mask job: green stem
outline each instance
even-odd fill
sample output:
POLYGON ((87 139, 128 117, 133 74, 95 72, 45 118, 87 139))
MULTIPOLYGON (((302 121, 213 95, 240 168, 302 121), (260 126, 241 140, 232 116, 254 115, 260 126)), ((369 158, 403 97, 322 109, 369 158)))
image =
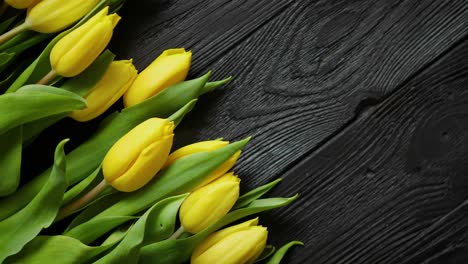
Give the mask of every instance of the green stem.
POLYGON ((103 180, 87 193, 79 199, 72 203, 60 209, 60 210, 55 220, 56 221, 58 221, 72 214, 77 210, 81 208, 90 202, 108 186, 107 181, 103 180))
POLYGON ((46 85, 50 84, 57 76, 56 72, 53 70, 50 71, 50 72, 45 75, 42 79, 37 82, 37 84, 46 85))
POLYGON ((24 23, 20 25, 1 35, 0 36, 0 44, 2 44, 19 33, 23 31, 28 29, 28 25, 25 23, 24 23))
POLYGON ((180 225, 179 229, 178 229, 167 239, 170 240, 175 240, 186 231, 185 230, 182 225, 181 227, 180 225))

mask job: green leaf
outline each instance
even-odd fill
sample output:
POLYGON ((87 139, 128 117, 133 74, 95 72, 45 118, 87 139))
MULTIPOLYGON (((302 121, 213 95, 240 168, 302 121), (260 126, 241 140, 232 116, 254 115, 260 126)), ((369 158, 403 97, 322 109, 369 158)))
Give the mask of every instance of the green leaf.
POLYGON ((281 181, 281 178, 264 185, 257 188, 239 197, 235 205, 234 205, 232 210, 238 209, 244 207, 248 205, 255 200, 259 199, 261 197, 271 190, 274 187, 281 181))
POLYGON ((300 241, 292 241, 283 246, 268 260, 267 264, 280 264, 281 261, 290 248, 296 245, 304 246, 304 244, 300 241))
POLYGON ((48 227, 54 220, 61 205, 62 198, 67 186, 65 173, 66 167, 65 162, 64 145, 69 140, 64 140, 58 144, 55 153, 55 160, 53 169, 47 182, 37 196, 33 198, 31 202, 19 212, 0 222, 0 232, 5 239, 0 240, 0 262, 4 261, 6 257, 10 256, 19 252, 26 244, 37 236, 42 229, 48 227))
POLYGON ((91 17, 98 12, 105 6, 106 6, 109 0, 103 0, 74 26, 58 35, 53 39, 49 43, 43 51, 39 56, 17 79, 9 88, 6 93, 11 93, 16 91, 20 88, 26 84, 30 84, 35 83, 41 79, 44 76, 51 71, 51 67, 49 58, 52 49, 55 44, 63 37, 74 29, 78 27, 85 22, 91 17))
POLYGON ((0 51, 15 53, 18 56, 23 52, 28 49, 41 42, 51 37, 53 34, 43 34, 32 31, 25 31, 20 33, 5 43, 0 47, 0 51))
POLYGON ((257 200, 253 202, 247 207, 234 211, 228 214, 214 224, 208 227, 201 232, 188 238, 173 240, 166 240, 148 245, 142 248, 140 254, 139 263, 153 263, 156 258, 159 264, 170 264, 183 263, 189 260, 192 252, 199 243, 209 235, 220 228, 247 216, 255 214, 264 211, 284 206, 294 201, 297 197, 297 195, 290 198, 273 198, 257 200))
POLYGON ((188 113, 192 111, 196 104, 197 100, 198 99, 193 99, 184 106, 181 108, 176 112, 167 118, 168 120, 173 121, 175 126, 177 127, 183 119, 188 113))
POLYGON ((116 195, 109 195, 111 196, 102 197, 97 199, 90 203, 86 206, 85 210, 76 216, 64 232, 64 234, 66 234, 76 227, 89 220, 102 211, 119 201, 120 197, 116 195))
POLYGON ((267 245, 263 251, 262 252, 260 256, 256 259, 254 263, 260 262, 268 258, 274 253, 276 249, 275 247, 271 245, 267 245))
POLYGON ((202 94, 204 94, 213 90, 218 87, 222 86, 228 83, 229 83, 232 78, 232 76, 229 76, 229 77, 219 81, 209 82, 207 82, 202 90, 202 94))
POLYGON ((16 57, 16 54, 11 52, 3 52, 1 53, 0 54, 0 72, 2 72, 7 66, 13 62, 16 57))
POLYGON ((132 216, 109 216, 96 219, 92 219, 89 221, 90 225, 95 226, 100 228, 87 229, 87 227, 82 225, 75 228, 65 234, 66 235, 74 238, 78 237, 82 238, 81 242, 88 241, 92 241, 95 237, 103 234, 101 230, 106 230, 105 234, 106 233, 116 227, 128 221, 133 220, 139 218, 132 216))
POLYGON ((95 247, 88 246, 73 238, 65 236, 38 236, 25 246, 23 250, 18 254, 8 258, 4 264, 16 264, 14 263, 31 264, 57 263, 66 264, 73 264, 88 263, 101 254, 115 246, 120 240, 115 240, 110 243, 95 247))
MULTIPOLYGON (((94 208, 98 207, 102 211, 88 221, 80 224, 69 231, 65 234, 76 238, 85 243, 91 242, 98 238, 98 235, 91 238, 88 236, 85 238, 75 234, 73 229, 79 228, 88 229, 100 229, 102 235, 111 229, 103 228, 91 221, 105 217, 118 215, 120 216, 129 215, 134 215, 148 208, 155 203, 165 198, 175 195, 181 194, 192 191, 198 185, 203 182, 206 177, 239 150, 249 142, 250 138, 247 139, 233 143, 215 151, 198 153, 179 159, 170 166, 158 174, 153 181, 149 182, 146 186, 134 192, 128 193, 117 193, 106 197, 110 199, 118 200, 118 202, 109 207, 105 207, 97 203, 83 212, 85 215, 90 210, 99 211, 94 208)), ((100 202, 104 203, 107 199, 105 198, 100 202)))
MULTIPOLYGON (((62 90, 66 90, 72 92, 81 96, 85 96, 88 91, 95 86, 95 85, 102 77, 115 57, 113 53, 107 50, 106 50, 90 66, 84 72, 77 76, 64 82, 60 87, 62 90)), ((64 118, 68 116, 69 112, 43 118, 26 124, 25 129, 26 132, 24 138, 25 145, 31 143, 42 131, 64 118)))
POLYGON ((187 194, 168 198, 161 201, 152 206, 129 230, 121 242, 109 253, 94 263, 98 264, 119 263, 125 264, 138 262, 139 249, 144 245, 144 242, 154 240, 159 241, 168 237, 169 237, 174 230, 175 222, 178 210, 181 204, 187 195, 187 194))
MULTIPOLYGON (((96 133, 84 143, 67 155, 68 175, 72 185, 82 180, 98 167, 107 152, 116 141, 134 127, 143 121, 149 118, 154 117, 166 118, 196 98, 200 95, 209 77, 209 73, 199 78, 177 84, 167 88, 155 96, 129 108, 123 110, 122 112, 113 114, 104 119, 96 133)), ((19 188, 16 195, 0 200, 0 220, 5 218, 22 208, 38 191, 44 183, 49 171, 46 171, 26 184, 19 188)))
POLYGON ((2 150, 2 154, 0 158, 0 164, 1 172, 2 176, 0 182, 0 196, 4 196, 12 194, 17 188, 19 184, 20 180, 22 145, 22 126, 20 126, 15 128, 0 136, 0 149, 2 150))
POLYGON ((5 33, 12 24, 16 19, 19 16, 17 15, 13 16, 12 17, 7 19, 7 20, 1 22, 0 25, 0 34, 1 34, 5 33))
POLYGON ((178 212, 181 205, 184 200, 189 194, 183 194, 181 195, 175 196, 167 198, 157 203, 153 208, 152 212, 148 218, 149 225, 146 226, 145 231, 145 236, 142 245, 145 245, 161 241, 168 238, 174 233, 178 212))
POLYGON ((67 90, 75 93, 81 96, 85 96, 89 90, 95 86, 97 82, 101 79, 107 70, 112 61, 114 60, 115 56, 113 53, 108 50, 105 50, 84 72, 77 76, 73 78, 66 80, 63 85, 60 86, 61 89, 67 90))
POLYGON ((126 1, 127 0, 110 0, 109 4, 110 8, 110 13, 114 13, 118 11, 122 8, 126 1))
POLYGON ((84 99, 73 93, 49 86, 35 85, 30 85, 24 87, 14 94, 5 94, 0 96, 0 134, 4 133, 10 129, 18 126, 38 119, 57 114, 83 108, 87 104, 84 99))

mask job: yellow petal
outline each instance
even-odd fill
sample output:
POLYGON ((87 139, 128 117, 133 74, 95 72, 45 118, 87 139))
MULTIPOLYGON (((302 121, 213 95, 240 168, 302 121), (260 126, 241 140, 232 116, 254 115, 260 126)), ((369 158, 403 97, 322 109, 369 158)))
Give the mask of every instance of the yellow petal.
POLYGON ((192 259, 197 257, 207 250, 209 248, 223 239, 228 236, 239 231, 245 230, 249 228, 247 227, 253 226, 257 226, 258 224, 258 217, 244 222, 240 224, 225 228, 212 234, 209 236, 199 245, 197 247, 193 252, 192 255, 192 259))
POLYGON ((143 150, 137 158, 134 164, 123 174, 112 182, 111 185, 116 189, 123 192, 132 192, 146 185, 156 174, 160 170, 168 155, 172 145, 173 135, 170 135, 152 144, 143 150))
POLYGON ((268 233, 265 227, 257 226, 253 226, 246 229, 231 234, 221 240, 196 257, 192 257, 192 262, 190 263, 197 264, 220 263, 227 264, 242 264, 249 263, 257 256, 261 253, 266 245, 267 237, 268 233))
POLYGON ((71 118, 81 122, 88 121, 102 114, 121 97, 134 81, 137 75, 137 71, 133 65, 131 60, 125 60, 123 61, 113 61, 100 81, 91 89, 88 92, 84 97, 87 102, 87 107, 82 110, 73 111, 70 115, 71 118))
POLYGON ((155 118, 151 118, 140 124, 126 134, 113 145, 106 155, 103 161, 103 172, 105 180, 115 188, 122 191, 131 191, 137 186, 144 185, 155 176, 166 160, 173 142, 173 134, 174 124, 165 119, 155 118), (128 184, 128 187, 123 186, 128 184))
POLYGON ((240 179, 233 175, 225 175, 219 179, 191 193, 183 202, 180 209, 180 221, 185 230, 191 233, 197 233, 214 223, 227 214, 234 205, 239 196, 239 187, 240 179))
POLYGON ((186 77, 190 68, 191 60, 191 52, 181 48, 182 49, 170 49, 165 51, 143 71, 139 75, 133 84, 124 95, 124 101, 125 107, 129 107, 139 103, 155 95, 170 86, 185 80, 186 77))
POLYGON ((121 18, 117 14, 107 15, 108 6, 101 11, 81 26, 71 32, 58 41, 51 51, 50 59, 52 68, 58 75, 66 77, 72 77, 77 75, 84 71, 99 55, 106 47, 112 36, 114 27, 121 18))
POLYGON ((39 0, 5 0, 5 4, 6 3, 11 6, 17 9, 24 9, 30 7, 35 4, 39 0))
POLYGON ((65 1, 61 0, 42 0, 37 4, 29 8, 26 17, 25 23, 29 25, 29 28, 35 31, 43 33, 49 33, 58 32, 68 27, 79 20, 95 7, 100 0, 69 0, 65 1))

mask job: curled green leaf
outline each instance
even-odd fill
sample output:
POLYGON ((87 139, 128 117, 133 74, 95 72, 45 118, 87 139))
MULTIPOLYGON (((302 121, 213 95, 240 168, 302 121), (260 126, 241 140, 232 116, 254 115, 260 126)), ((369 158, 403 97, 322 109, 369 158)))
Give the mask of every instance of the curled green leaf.
POLYGON ((22 147, 22 126, 20 126, 15 128, 0 136, 0 148, 2 151, 2 157, 0 160, 1 175, 0 186, 0 197, 9 195, 13 193, 17 188, 19 184, 20 180, 21 163, 22 147))
POLYGON ((296 245, 298 245, 303 246, 304 244, 300 241, 291 241, 283 246, 268 260, 267 264, 280 264, 281 261, 290 248, 296 245))
POLYGON ((219 229, 244 217, 256 214, 260 212, 284 206, 294 201, 297 197, 297 195, 290 198, 275 198, 263 199, 254 201, 244 208, 231 212, 214 224, 197 234, 188 238, 173 240, 167 240, 145 246, 141 250, 139 263, 153 263, 156 258, 159 264, 170 264, 183 263, 189 260, 192 252, 198 244, 210 234, 219 229))
POLYGON ((0 135, 11 129, 29 122, 46 117, 83 108, 87 104, 84 99, 73 93, 48 86, 38 85, 32 85, 24 87, 14 94, 5 94, 0 96, 0 135))
POLYGON ((178 196, 167 198, 157 203, 148 210, 129 230, 121 242, 112 251, 94 263, 99 264, 106 264, 111 263, 116 264, 121 263, 123 264, 138 263, 138 259, 141 247, 145 244, 145 241, 160 240, 167 238, 174 230, 175 222, 178 210, 182 202, 188 194, 184 194, 178 196))
POLYGON ((59 263, 64 264, 74 264, 89 263, 94 259, 115 246, 119 242, 122 237, 111 242, 95 247, 88 246, 73 238, 65 236, 38 236, 25 246, 21 252, 8 258, 5 262, 5 264, 17 264, 15 263, 30 264, 59 263))
MULTIPOLYGON (((155 179, 142 188, 132 193, 118 193, 108 196, 82 212, 87 216, 89 211, 99 212, 98 214, 86 222, 81 223, 67 232, 66 234, 74 237, 85 243, 91 242, 100 236, 96 236, 91 239, 87 236, 85 238, 76 234, 73 230, 77 228, 92 229, 100 229, 103 234, 111 229, 101 227, 95 224, 94 220, 109 216, 120 215, 134 215, 151 206, 155 203, 163 199, 171 196, 189 192, 197 186, 217 168, 244 146, 246 145, 250 138, 233 143, 215 151, 198 153, 179 159, 170 166, 158 174, 155 179), (119 202, 107 207, 100 204, 106 203, 108 199, 113 199, 119 202), (96 208, 102 210, 100 212, 96 208)), ((75 222, 71 224, 79 224, 75 222)))
POLYGON ((271 245, 267 245, 264 249, 260 256, 255 260, 255 264, 256 263, 260 262, 268 258, 275 253, 276 249, 275 247, 271 245))
POLYGON ((63 195, 67 186, 67 182, 65 176, 66 167, 65 163, 64 144, 69 140, 64 140, 58 144, 55 153, 55 160, 53 169, 47 182, 38 194, 32 200, 28 205, 18 212, 10 217, 0 222, 0 232, 5 239, 0 240, 0 262, 3 262, 6 258, 19 252, 26 244, 37 236, 42 229, 47 227, 53 222, 60 207, 63 195))
MULTIPOLYGON (((167 88, 153 97, 129 108, 125 109, 119 113, 115 113, 104 119, 96 133, 89 139, 70 153, 67 156, 68 173, 70 184, 75 184, 91 174, 99 165, 110 147, 121 137, 138 124, 147 119, 153 117, 165 118, 170 116, 179 109, 182 108, 202 94, 203 89, 209 78, 209 73, 199 78, 177 84, 167 88)), ((38 192, 44 183, 50 170, 49 169, 18 189, 16 195, 0 200, 0 220, 5 218, 11 215, 23 207, 38 192)))
POLYGON ((261 197, 271 190, 274 187, 283 179, 279 178, 269 183, 252 190, 245 194, 239 197, 237 201, 232 210, 235 210, 244 207, 248 205, 255 200, 259 199, 261 197))

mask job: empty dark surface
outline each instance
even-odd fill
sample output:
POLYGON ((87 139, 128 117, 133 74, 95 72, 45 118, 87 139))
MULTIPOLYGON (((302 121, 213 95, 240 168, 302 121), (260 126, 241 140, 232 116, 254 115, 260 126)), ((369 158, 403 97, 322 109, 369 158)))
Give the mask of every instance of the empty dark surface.
MULTIPOLYGON (((353 1, 261 0, 240 1, 218 0, 141 0, 128 1, 120 13, 123 17, 110 47, 121 58, 133 58, 140 71, 166 48, 184 47, 194 52, 191 78, 213 69, 215 79, 233 74, 235 78, 230 84, 201 98, 196 109, 176 131, 176 146, 197 141, 222 137, 233 140, 250 135, 254 137, 235 169, 242 179, 244 191, 279 177, 285 179, 271 195, 288 196, 299 192, 301 198, 292 205, 261 215, 261 223, 269 227, 271 244, 278 246, 295 239, 303 241, 306 246, 292 250, 283 263, 468 263, 468 2, 464 0, 353 1)), ((66 121, 58 125, 67 129, 43 135, 39 142, 55 141, 70 135, 75 145, 92 132, 97 122, 84 125, 66 121)), ((35 159, 38 164, 51 157, 45 155, 35 159)), ((31 172, 43 169, 35 165, 31 172)))

